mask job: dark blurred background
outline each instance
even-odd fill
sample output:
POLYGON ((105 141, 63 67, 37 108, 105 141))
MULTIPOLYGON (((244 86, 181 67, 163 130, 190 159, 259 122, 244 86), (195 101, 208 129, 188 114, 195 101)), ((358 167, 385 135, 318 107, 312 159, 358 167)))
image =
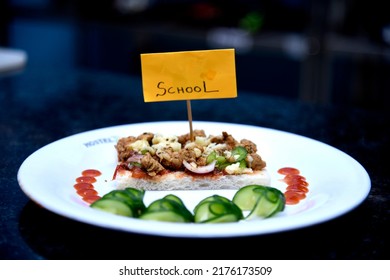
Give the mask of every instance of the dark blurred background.
POLYGON ((24 50, 28 56, 28 67, 51 67, 65 69, 87 68, 140 76, 140 53, 227 48, 236 48, 236 65, 238 90, 242 90, 317 103, 361 107, 367 109, 386 108, 390 98, 390 14, 387 9, 386 1, 318 0, 269 0, 243 1, 223 0, 217 1, 162 0, 0 0, 0 47, 24 50))

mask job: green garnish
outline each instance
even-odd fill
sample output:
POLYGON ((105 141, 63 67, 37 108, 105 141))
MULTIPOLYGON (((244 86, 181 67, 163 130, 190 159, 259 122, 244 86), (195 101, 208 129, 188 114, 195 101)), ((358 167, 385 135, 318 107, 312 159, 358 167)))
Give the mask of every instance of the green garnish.
POLYGON ((188 210, 183 202, 178 196, 171 194, 165 196, 152 202, 146 207, 143 200, 145 191, 139 190, 131 187, 121 190, 113 190, 91 204, 90 207, 96 209, 122 216, 138 218, 145 220, 186 223, 217 223, 236 222, 244 219, 248 220, 256 218, 268 218, 284 210, 285 206, 285 198, 282 192, 277 189, 271 187, 258 185, 248 185, 238 190, 231 200, 225 197, 218 195, 213 195, 205 198, 198 203, 193 210, 193 213, 188 210), (244 216, 244 211, 249 211, 248 215, 244 216))

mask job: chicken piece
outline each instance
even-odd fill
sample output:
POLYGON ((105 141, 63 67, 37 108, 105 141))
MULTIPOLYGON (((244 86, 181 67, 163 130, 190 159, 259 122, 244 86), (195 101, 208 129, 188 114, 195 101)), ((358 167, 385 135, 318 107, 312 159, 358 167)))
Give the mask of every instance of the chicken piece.
POLYGON ((136 141, 136 138, 132 136, 128 136, 130 137, 125 137, 118 140, 117 144, 115 146, 117 153, 118 161, 120 162, 128 160, 126 159, 133 155, 133 153, 132 149, 129 148, 130 144, 136 141))
MULTIPOLYGON (((185 134, 178 137, 178 142, 182 144, 183 146, 188 142, 191 140, 190 137, 190 133, 186 134, 185 134)), ((193 133, 194 138, 198 136, 202 137, 206 137, 204 130, 194 130, 193 133)))
POLYGON ((232 149, 239 144, 237 140, 231 135, 226 132, 222 132, 223 138, 224 140, 223 141, 226 145, 232 149))
POLYGON ((241 145, 247 150, 249 154, 255 153, 257 152, 257 148, 256 144, 251 141, 246 139, 242 139, 240 142, 241 145))
POLYGON ((155 176, 162 171, 166 169, 155 159, 149 154, 151 153, 147 153, 142 157, 141 161, 141 165, 143 169, 147 171, 148 175, 153 176, 155 176))
POLYGON ((261 170, 266 167, 266 162, 262 160, 261 156, 256 153, 252 153, 250 154, 251 160, 250 165, 248 166, 254 170, 261 170))
POLYGON ((190 163, 192 162, 196 162, 197 156, 196 152, 192 149, 191 149, 186 148, 181 150, 181 156, 183 160, 185 160, 190 163))
POLYGON ((154 136, 154 134, 150 132, 144 132, 144 133, 138 136, 137 139, 138 140, 147 140, 145 141, 149 142, 149 144, 151 143, 154 136))
POLYGON ((157 155, 160 159, 160 163, 167 169, 172 170, 178 170, 182 169, 182 161, 183 163, 182 154, 178 151, 174 151, 171 147, 167 147, 167 148, 160 150, 157 155))

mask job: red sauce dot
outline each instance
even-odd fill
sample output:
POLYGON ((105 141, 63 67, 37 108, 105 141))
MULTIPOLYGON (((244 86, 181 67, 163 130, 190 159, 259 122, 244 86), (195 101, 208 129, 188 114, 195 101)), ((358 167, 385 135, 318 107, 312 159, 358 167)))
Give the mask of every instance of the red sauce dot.
POLYGON ((96 182, 97 181, 96 178, 88 176, 80 176, 82 177, 78 177, 76 180, 76 182, 82 183, 80 182, 87 183, 91 183, 91 184, 96 182))
POLYGON ((77 193, 78 194, 81 196, 86 197, 84 196, 96 195, 99 193, 96 190, 92 189, 81 189, 83 190, 78 190, 77 193))
POLYGON ((289 190, 285 192, 285 196, 290 197, 294 197, 294 196, 301 200, 305 198, 306 198, 306 196, 305 192, 295 191, 289 190))
POLYGON ((292 190, 301 191, 306 193, 310 190, 305 186, 303 186, 298 184, 294 184, 292 185, 288 185, 286 189, 288 190, 292 190))
POLYGON ((297 176, 293 175, 294 176, 288 175, 286 175, 282 181, 283 181, 287 184, 290 185, 294 184, 298 184, 304 186, 308 186, 308 184, 306 180, 302 177, 301 176, 297 176))
POLYGON ((280 168, 278 171, 278 173, 283 175, 292 174, 296 174, 296 175, 300 173, 300 171, 298 169, 290 167, 283 167, 285 168, 280 168))
POLYGON ((76 183, 74 186, 74 188, 77 190, 88 189, 92 189, 95 187, 90 183, 80 182, 82 183, 76 183))
POLYGON ((300 198, 294 194, 287 193, 287 194, 285 193, 286 204, 288 205, 292 205, 297 204, 300 202, 300 198))
POLYGON ((295 180, 299 180, 304 181, 307 179, 303 176, 298 174, 286 174, 285 177, 286 179, 295 180))
POLYGON ((90 204, 101 198, 100 196, 96 195, 89 195, 91 196, 86 196, 82 198, 84 201, 90 204))
POLYGON ((101 175, 101 172, 97 170, 93 169, 86 169, 88 170, 84 170, 82 173, 83 176, 92 177, 97 177, 101 175))

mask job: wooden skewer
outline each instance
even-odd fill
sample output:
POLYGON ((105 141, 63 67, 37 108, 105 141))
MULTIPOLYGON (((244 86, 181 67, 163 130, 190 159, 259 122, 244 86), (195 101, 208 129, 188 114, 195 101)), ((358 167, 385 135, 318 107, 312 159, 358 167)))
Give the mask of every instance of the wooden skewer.
POLYGON ((193 130, 192 123, 192 115, 191 104, 190 100, 188 100, 186 101, 187 105, 187 112, 189 124, 190 130, 190 139, 192 143, 194 140, 193 130))

